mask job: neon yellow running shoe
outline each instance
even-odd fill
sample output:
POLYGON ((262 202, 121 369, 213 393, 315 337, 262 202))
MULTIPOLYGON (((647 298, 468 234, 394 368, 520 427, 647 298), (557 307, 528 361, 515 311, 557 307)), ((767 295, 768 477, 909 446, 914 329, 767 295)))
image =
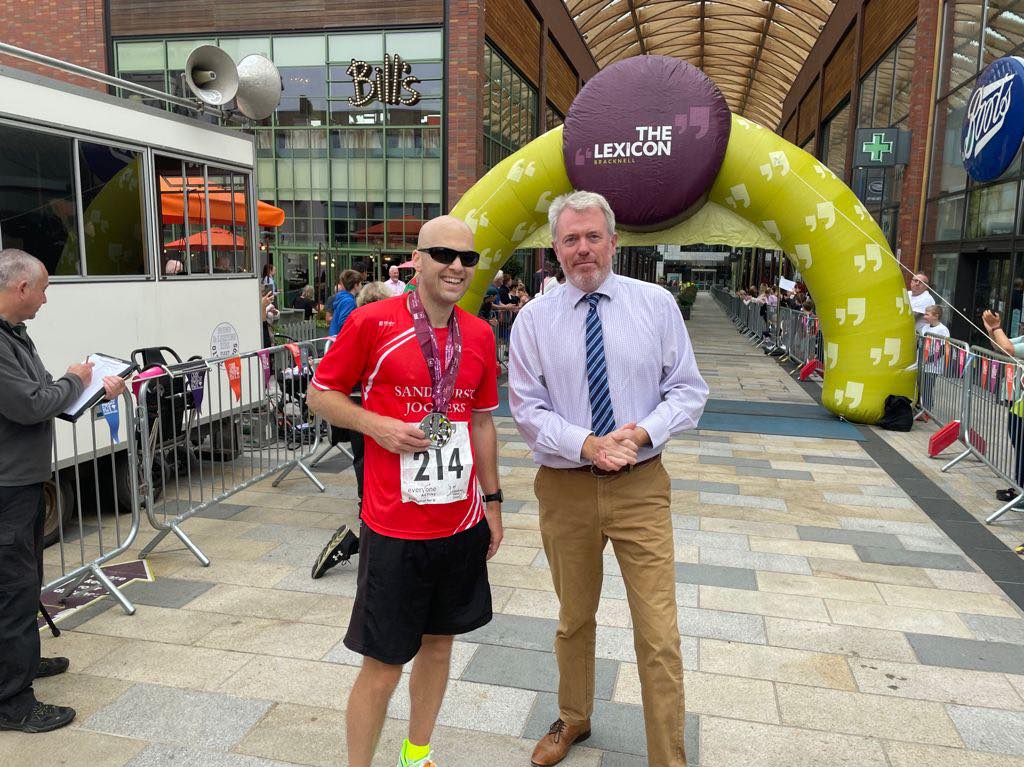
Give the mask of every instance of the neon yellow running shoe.
POLYGON ((399 760, 397 767, 438 767, 437 763, 434 760, 431 752, 421 759, 413 761, 407 761, 401 754, 399 760))

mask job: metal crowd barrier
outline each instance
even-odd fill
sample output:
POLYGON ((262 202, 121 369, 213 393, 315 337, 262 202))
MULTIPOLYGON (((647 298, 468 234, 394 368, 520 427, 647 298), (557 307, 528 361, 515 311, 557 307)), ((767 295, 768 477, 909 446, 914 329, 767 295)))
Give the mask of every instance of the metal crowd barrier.
POLYGON ((512 307, 500 306, 494 308, 492 316, 497 322, 493 324, 499 369, 507 369, 511 328, 518 311, 512 307))
POLYGON ((54 475, 44 486, 46 548, 43 558, 43 593, 52 592, 67 600, 91 577, 131 615, 136 608, 101 568, 131 548, 139 531, 140 515, 135 410, 131 395, 127 392, 118 399, 85 412, 74 423, 59 419, 54 420, 53 439, 54 475))
POLYGON ((918 387, 918 402, 920 413, 925 414, 941 427, 962 419, 965 393, 969 390, 964 383, 970 369, 966 363, 970 345, 956 339, 933 337, 918 338, 917 357, 918 387))
POLYGON ((210 561, 182 530, 182 524, 205 509, 275 474, 275 487, 296 467, 322 492, 325 488, 308 465, 317 459, 329 426, 306 406, 306 392, 318 359, 322 358, 327 338, 276 346, 227 358, 213 358, 165 366, 143 381, 138 392, 138 418, 145 506, 149 522, 159 532, 140 554, 143 559, 171 532, 206 566, 210 561))
POLYGON ((714 286, 711 291, 712 296, 731 318, 738 329, 750 339, 756 347, 763 347, 772 354, 786 358, 791 358, 803 367, 812 362, 824 363, 824 344, 818 316, 784 307, 773 307, 754 301, 744 302, 724 288, 714 286))
MULTIPOLYGON (((967 349, 951 344, 941 352, 948 348, 954 373, 961 370, 961 391, 958 439, 965 449, 941 469, 944 473, 970 455, 986 465, 1015 491, 1015 497, 986 518, 986 523, 992 523, 1024 500, 1024 376, 1021 361, 975 345, 967 349)), ((928 339, 922 339, 920 344, 924 356, 923 346, 928 339)))

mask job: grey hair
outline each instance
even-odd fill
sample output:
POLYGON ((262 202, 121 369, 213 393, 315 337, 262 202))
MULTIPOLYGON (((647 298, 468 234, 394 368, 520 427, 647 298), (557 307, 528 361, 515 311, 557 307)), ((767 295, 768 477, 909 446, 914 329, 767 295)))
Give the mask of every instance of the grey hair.
POLYGON ((598 193, 583 191, 574 191, 574 192, 557 197, 551 204, 548 210, 548 217, 552 242, 556 242, 556 231, 558 220, 566 207, 575 211, 580 211, 592 208, 599 208, 605 217, 609 236, 615 235, 615 215, 605 197, 598 193))
POLYGON ((369 282, 362 287, 357 297, 357 306, 360 307, 366 304, 389 298, 393 295, 389 286, 385 282, 378 281, 376 282, 369 282))
POLYGON ((24 251, 12 248, 0 250, 0 289, 7 289, 15 286, 15 284, 23 280, 32 281, 38 277, 41 271, 46 272, 45 266, 39 259, 24 251))
POLYGON ((302 290, 300 294, 303 297, 307 299, 312 299, 314 295, 314 289, 312 285, 307 284, 302 290))

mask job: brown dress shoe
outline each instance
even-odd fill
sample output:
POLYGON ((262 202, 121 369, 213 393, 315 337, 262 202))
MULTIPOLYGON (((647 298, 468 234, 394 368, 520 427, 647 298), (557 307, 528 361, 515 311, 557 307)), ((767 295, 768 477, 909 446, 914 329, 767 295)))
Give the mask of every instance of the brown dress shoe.
POLYGON ((548 733, 539 741, 531 757, 533 767, 550 767, 562 761, 573 744, 584 741, 591 736, 590 721, 578 726, 568 724, 559 718, 551 726, 548 733))

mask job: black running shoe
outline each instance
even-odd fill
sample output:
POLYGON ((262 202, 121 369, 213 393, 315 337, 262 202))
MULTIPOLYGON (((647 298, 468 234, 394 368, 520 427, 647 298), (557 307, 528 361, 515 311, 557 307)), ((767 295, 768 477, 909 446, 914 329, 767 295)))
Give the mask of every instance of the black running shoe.
POLYGON ((315 561, 311 573, 311 577, 316 580, 323 576, 326 571, 338 564, 348 564, 351 557, 358 552, 359 538, 343 524, 334 534, 315 561))
POLYGON ((0 730, 11 730, 29 733, 40 733, 52 731, 68 725, 74 720, 77 712, 72 708, 41 703, 37 701, 28 715, 19 720, 13 720, 0 717, 0 730))
POLYGON ((995 495, 998 500, 1006 502, 1016 499, 1020 494, 1015 490, 1017 489, 1010 487, 1012 488, 1003 489, 996 491, 995 495))
POLYGON ((41 658, 38 667, 35 678, 41 678, 53 676, 66 672, 69 667, 69 660, 64 657, 56 657, 52 658, 41 658))

